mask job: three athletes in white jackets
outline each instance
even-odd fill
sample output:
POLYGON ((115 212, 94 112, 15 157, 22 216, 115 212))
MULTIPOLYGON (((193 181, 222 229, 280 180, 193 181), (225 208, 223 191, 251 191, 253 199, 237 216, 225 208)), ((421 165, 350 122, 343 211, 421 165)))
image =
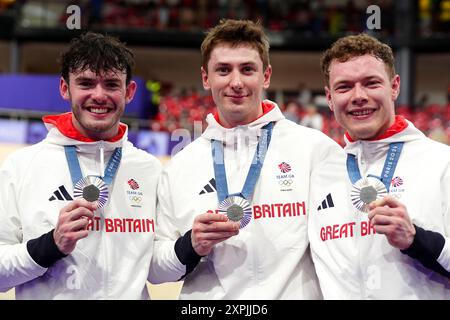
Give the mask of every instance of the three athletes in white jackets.
POLYGON ((335 173, 336 155, 344 152, 336 143, 319 131, 303 127, 285 119, 277 105, 269 100, 262 100, 263 89, 267 89, 270 83, 271 67, 268 62, 268 43, 260 26, 248 21, 225 20, 209 32, 202 45, 202 78, 205 89, 211 89, 218 113, 207 117, 208 126, 203 134, 173 157, 163 172, 158 187, 157 228, 154 253, 149 277, 151 282, 184 280, 180 299, 320 299, 321 295, 310 254, 307 227, 310 198, 315 189, 324 187, 316 183, 316 176, 325 175, 329 177, 335 173))
POLYGON ((63 97, 71 102, 73 113, 43 117, 49 132, 45 139, 35 145, 18 150, 7 158, 0 169, 0 290, 5 291, 15 287, 16 299, 148 299, 146 284, 151 257, 155 230, 156 188, 161 166, 158 160, 144 151, 136 149, 127 139, 128 127, 119 121, 126 104, 130 102, 136 89, 136 83, 130 79, 133 62, 133 54, 115 39, 92 33, 88 33, 74 40, 62 58, 63 63, 60 90, 63 97))
POLYGON ((400 90, 400 78, 395 73, 392 49, 367 35, 345 37, 337 41, 324 55, 322 66, 327 83, 326 92, 329 105, 337 120, 347 131, 345 138, 347 158, 338 172, 342 173, 337 181, 346 181, 347 186, 330 181, 329 188, 313 195, 318 210, 310 215, 309 232, 314 261, 322 290, 325 299, 450 299, 450 293, 450 159, 450 148, 426 137, 408 121, 394 113, 394 103, 400 90), (327 196, 334 203, 321 202, 327 196))

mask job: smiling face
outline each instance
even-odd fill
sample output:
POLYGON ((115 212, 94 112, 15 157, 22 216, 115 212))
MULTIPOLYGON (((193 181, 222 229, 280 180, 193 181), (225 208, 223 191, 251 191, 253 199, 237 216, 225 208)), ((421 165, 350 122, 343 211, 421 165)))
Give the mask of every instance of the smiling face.
POLYGON ((250 123, 262 114, 262 98, 263 90, 268 88, 270 84, 270 79, 272 70, 270 64, 264 71, 262 60, 258 52, 258 50, 246 45, 240 45, 235 47, 225 44, 220 44, 212 50, 207 66, 207 72, 203 67, 201 70, 204 89, 211 90, 213 99, 218 109, 219 120, 224 127, 233 127, 250 123))
POLYGON ((340 62, 336 60, 332 61, 329 68, 329 86, 325 87, 326 94, 329 107, 333 112, 338 123, 347 130, 351 137, 355 140, 365 140, 374 138, 384 133, 394 122, 395 118, 394 103, 398 96, 400 87, 400 78, 397 74, 391 79, 388 74, 386 67, 383 61, 372 56, 373 55, 366 55, 354 57, 344 62, 340 62))
POLYGON ((88 69, 84 71, 69 73, 69 84, 62 77, 60 81, 60 92, 62 97, 70 102, 73 114, 72 121, 75 127, 81 134, 94 140, 107 140, 112 138, 118 133, 119 123, 121 117, 125 109, 125 105, 131 101, 134 96, 136 89, 136 84, 133 80, 126 86, 126 73, 118 71, 96 74, 88 69))

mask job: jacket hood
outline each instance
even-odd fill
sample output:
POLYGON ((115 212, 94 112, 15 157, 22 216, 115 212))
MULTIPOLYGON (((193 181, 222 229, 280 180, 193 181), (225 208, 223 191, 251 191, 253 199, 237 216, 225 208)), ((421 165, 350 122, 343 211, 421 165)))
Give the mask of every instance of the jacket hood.
POLYGON ((48 143, 62 146, 73 145, 77 146, 77 150, 84 152, 91 153, 97 152, 99 144, 103 146, 105 151, 111 151, 118 147, 122 146, 127 139, 128 128, 126 124, 120 123, 119 127, 119 131, 117 135, 108 141, 96 141, 82 135, 74 126, 72 122, 72 111, 64 114, 43 116, 43 121, 46 127, 49 131, 46 140, 48 143))
POLYGON ((261 134, 261 128, 270 122, 276 122, 285 118, 277 104, 269 100, 264 100, 262 103, 263 113, 260 117, 248 124, 238 126, 231 128, 226 128, 221 125, 218 120, 218 117, 209 113, 206 119, 208 126, 202 136, 203 137, 209 140, 216 140, 225 142, 227 144, 234 144, 236 141, 236 137, 245 135, 250 138, 259 137, 261 134))
POLYGON ((404 117, 397 115, 394 123, 391 127, 386 130, 386 132, 379 137, 373 140, 358 140, 356 141, 352 140, 348 133, 345 134, 345 142, 346 144, 345 149, 347 153, 356 154, 358 149, 361 144, 364 146, 369 146, 376 149, 381 148, 386 148, 390 143, 397 142, 406 142, 421 139, 424 137, 424 134, 419 130, 409 121, 404 118, 404 117))

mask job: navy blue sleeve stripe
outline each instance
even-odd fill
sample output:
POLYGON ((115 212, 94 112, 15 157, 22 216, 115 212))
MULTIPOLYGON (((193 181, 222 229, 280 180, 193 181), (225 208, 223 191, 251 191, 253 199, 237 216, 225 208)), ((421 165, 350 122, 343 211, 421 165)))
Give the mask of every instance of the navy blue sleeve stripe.
POLYGON ((27 248, 28 252, 35 262, 41 266, 45 268, 52 266, 55 262, 64 257, 66 257, 57 247, 53 237, 54 228, 51 231, 35 239, 32 239, 27 242, 27 248))
POLYGON ((192 271, 196 267, 199 262, 201 258, 195 251, 192 246, 191 237, 191 230, 189 230, 181 237, 176 241, 175 246, 175 252, 178 258, 186 267, 186 273, 180 280, 192 271))
POLYGON ((412 245, 407 249, 400 251, 403 253, 419 261, 426 267, 446 277, 450 277, 450 273, 439 264, 437 260, 441 253, 445 244, 445 239, 440 233, 427 230, 424 229, 415 225, 416 233, 412 245))

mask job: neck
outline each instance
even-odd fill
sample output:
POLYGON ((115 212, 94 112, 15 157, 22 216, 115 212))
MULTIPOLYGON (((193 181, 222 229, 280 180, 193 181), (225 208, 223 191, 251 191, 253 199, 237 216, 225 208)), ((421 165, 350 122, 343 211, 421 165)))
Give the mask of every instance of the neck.
POLYGON ((260 108, 258 108, 256 113, 249 115, 243 119, 242 118, 236 119, 229 115, 226 117, 218 108, 216 113, 214 116, 216 120, 219 124, 225 128, 233 128, 240 125, 246 125, 256 120, 272 110, 274 108, 274 104, 262 102, 260 108))
POLYGON ((250 115, 244 119, 240 118, 235 119, 232 115, 227 117, 223 115, 220 111, 218 112, 219 122, 223 127, 228 128, 232 128, 243 125, 246 125, 252 122, 257 119, 263 114, 262 110, 255 115, 250 115))
MULTIPOLYGON (((378 134, 371 138, 363 139, 359 140, 374 141, 385 139, 390 137, 404 130, 408 125, 408 124, 403 116, 397 115, 396 115, 394 119, 390 122, 390 125, 386 128, 381 130, 378 134)), ((345 134, 347 138, 350 142, 354 142, 359 139, 353 139, 347 131, 345 134)))
POLYGON ((100 130, 97 132, 92 130, 88 130, 81 125, 78 121, 77 122, 75 118, 72 114, 72 123, 75 129, 83 136, 91 140, 96 141, 105 140, 103 141, 108 141, 114 138, 119 132, 119 126, 118 124, 111 128, 105 131, 104 130, 100 130))

